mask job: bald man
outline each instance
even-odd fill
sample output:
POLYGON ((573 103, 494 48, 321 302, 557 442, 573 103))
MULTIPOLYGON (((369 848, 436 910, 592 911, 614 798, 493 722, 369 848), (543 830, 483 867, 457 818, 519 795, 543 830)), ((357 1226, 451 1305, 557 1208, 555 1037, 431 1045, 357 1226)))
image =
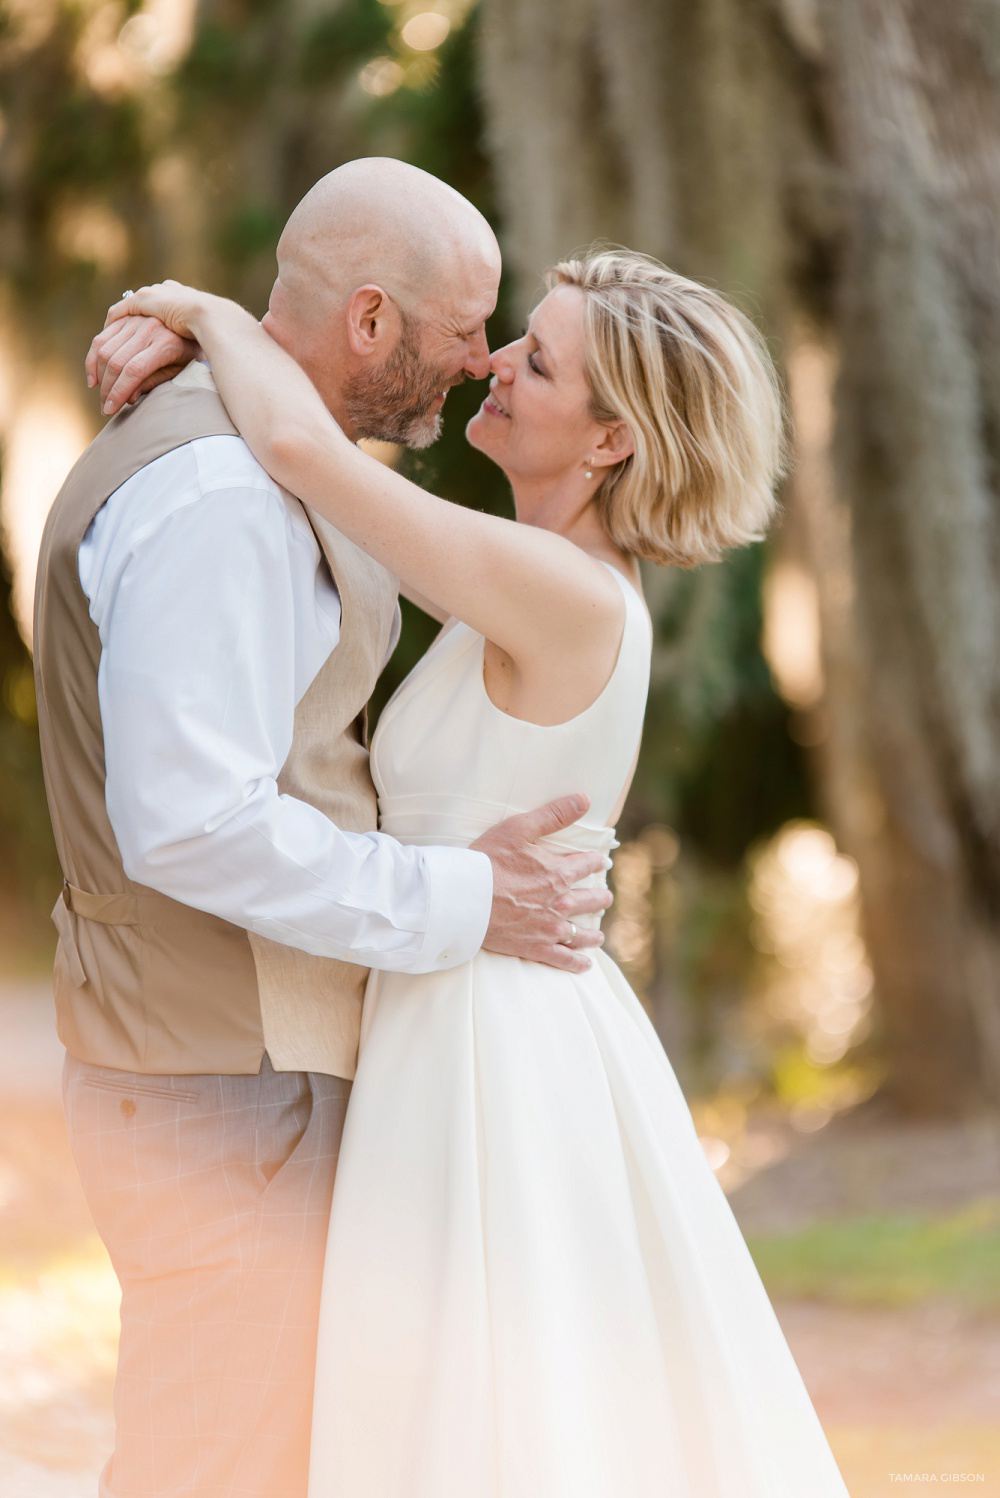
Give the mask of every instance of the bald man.
MULTIPOLYGON (((350 162, 320 179, 293 212, 277 245, 278 273, 262 325, 307 371, 330 410, 353 439, 373 438, 421 449, 437 439, 447 390, 468 376, 483 379, 490 373, 485 323, 495 307, 501 267, 499 246, 487 221, 463 196, 433 176, 391 158, 370 158, 350 162)), ((123 319, 95 339, 87 364, 91 384, 100 376, 103 411, 108 415, 179 372, 197 351, 153 319, 123 319)))
MULTIPOLYGON (((588 959, 557 940, 569 914, 605 907, 604 890, 570 891, 567 867, 537 838, 571 822, 585 808, 568 801, 498 826, 471 849, 405 847, 380 834, 365 745, 364 705, 399 632, 395 579, 269 479, 231 426, 205 365, 160 326, 132 320, 95 340, 87 372, 114 417, 68 478, 47 523, 39 570, 35 634, 43 759, 65 884, 54 914, 60 937, 55 976, 68 1128, 91 1208, 122 1284, 122 1333, 115 1393, 116 1447, 99 1480, 102 1498, 305 1498, 319 1290, 335 1167, 356 1058, 366 969, 430 972, 464 963, 483 945, 579 971, 588 959)), ((305 369, 348 434, 423 446, 436 438, 449 387, 489 371, 485 323, 495 304, 501 263, 493 232, 472 206, 443 183, 397 161, 364 160, 341 167, 311 189, 284 229, 265 328, 305 369)))

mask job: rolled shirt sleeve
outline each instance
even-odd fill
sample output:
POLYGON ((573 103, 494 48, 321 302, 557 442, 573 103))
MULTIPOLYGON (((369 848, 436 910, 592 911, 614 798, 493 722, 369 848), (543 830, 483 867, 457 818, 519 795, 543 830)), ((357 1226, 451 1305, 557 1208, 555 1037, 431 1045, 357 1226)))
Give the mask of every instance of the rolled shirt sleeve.
POLYGON ((474 956, 486 933, 492 897, 492 871, 486 855, 464 849, 404 846, 382 833, 346 833, 311 805, 278 791, 277 778, 291 746, 295 707, 339 639, 339 603, 311 528, 298 502, 278 489, 235 437, 200 439, 151 464, 114 495, 89 531, 80 556, 81 579, 103 642, 98 684, 105 743, 107 811, 130 879, 274 940, 314 953, 388 970, 423 972, 456 965, 474 956))

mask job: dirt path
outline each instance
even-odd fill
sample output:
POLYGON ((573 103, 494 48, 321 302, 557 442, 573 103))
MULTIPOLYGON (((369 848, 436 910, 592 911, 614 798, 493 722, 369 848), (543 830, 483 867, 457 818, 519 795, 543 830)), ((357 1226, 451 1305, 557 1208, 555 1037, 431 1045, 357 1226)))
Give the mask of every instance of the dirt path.
MULTIPOLYGON (((111 1436, 110 1400, 117 1326, 117 1287, 77 1185, 58 1098, 61 1058, 47 996, 38 985, 0 987, 0 1498, 92 1498, 111 1436)), ((1000 1318, 978 1319, 949 1304, 930 1304, 902 1310, 849 1309, 812 1302, 776 1304, 779 1318, 854 1498, 888 1498, 910 1486, 968 1489, 985 1498, 1000 1498, 1000 1318)), ((847 1127, 845 1146, 833 1136, 791 1142, 781 1159, 735 1190, 730 1198, 745 1229, 800 1222, 825 1203, 857 1211, 858 1201, 876 1190, 874 1205, 892 1200, 958 1203, 993 1178, 990 1135, 915 1139, 869 1119, 863 1129, 847 1127)))

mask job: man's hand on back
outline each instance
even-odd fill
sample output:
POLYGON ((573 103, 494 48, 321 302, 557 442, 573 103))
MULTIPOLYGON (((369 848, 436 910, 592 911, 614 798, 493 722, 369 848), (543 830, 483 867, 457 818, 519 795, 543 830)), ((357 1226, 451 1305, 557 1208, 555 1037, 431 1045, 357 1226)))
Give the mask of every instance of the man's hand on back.
POLYGON ((583 972, 592 965, 582 949, 602 946, 603 933, 585 928, 572 931, 574 916, 607 910, 613 898, 604 885, 578 889, 572 887, 583 879, 606 868, 605 855, 594 852, 561 852, 539 840, 577 822, 590 804, 584 795, 574 795, 560 799, 534 811, 514 816, 496 825, 470 846, 488 855, 493 866, 494 894, 490 923, 483 944, 488 950, 537 961, 572 972, 583 972))

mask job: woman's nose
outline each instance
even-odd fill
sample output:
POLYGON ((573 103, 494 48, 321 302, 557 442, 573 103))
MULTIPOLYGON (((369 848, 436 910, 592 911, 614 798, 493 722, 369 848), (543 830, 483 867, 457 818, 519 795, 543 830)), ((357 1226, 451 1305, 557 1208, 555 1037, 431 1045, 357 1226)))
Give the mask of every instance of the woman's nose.
POLYGON ((493 352, 490 361, 490 369, 502 383, 510 383, 513 377, 513 362, 512 353, 513 345, 509 344, 493 352))

